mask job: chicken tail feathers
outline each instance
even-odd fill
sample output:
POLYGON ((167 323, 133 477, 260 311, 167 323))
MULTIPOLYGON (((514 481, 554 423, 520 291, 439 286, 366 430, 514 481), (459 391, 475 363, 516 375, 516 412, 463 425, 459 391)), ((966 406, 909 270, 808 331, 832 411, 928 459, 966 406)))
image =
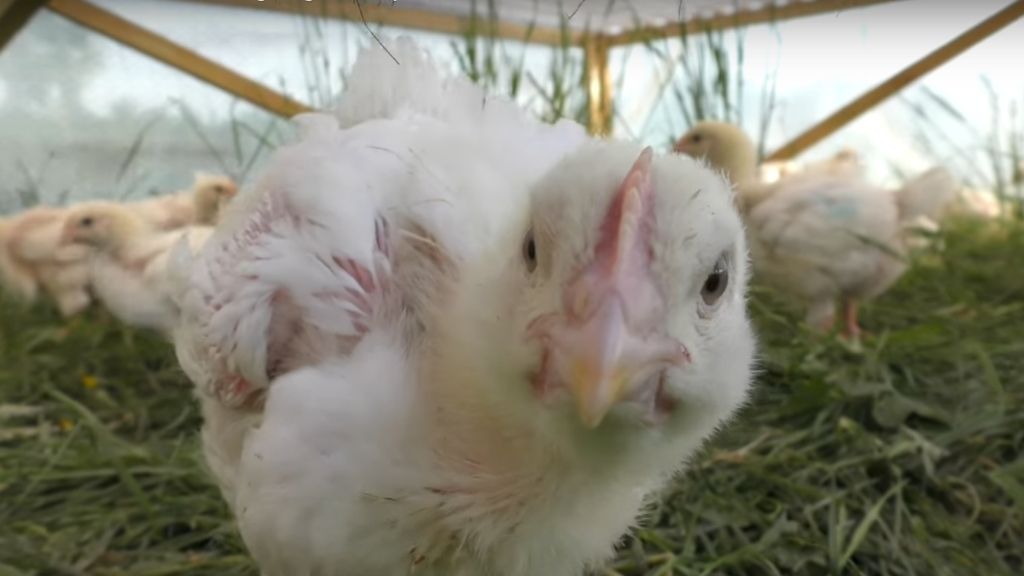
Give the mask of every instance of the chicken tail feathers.
POLYGON ((901 188, 896 191, 896 195, 901 222, 906 223, 924 220, 928 220, 936 223, 940 222, 946 209, 955 198, 960 186, 953 174, 946 168, 938 166, 925 171, 909 181, 901 188))
MULTIPOLYGON (((550 124, 538 121, 513 102, 501 97, 488 95, 484 89, 463 76, 444 72, 410 37, 403 36, 396 39, 381 38, 382 45, 375 44, 362 53, 355 63, 335 115, 340 127, 344 129, 368 120, 380 118, 400 118, 404 115, 420 115, 438 120, 455 129, 471 130, 480 136, 480 147, 504 152, 511 148, 520 152, 507 160, 517 164, 515 171, 531 179, 537 178, 547 171, 557 159, 575 149, 587 139, 587 132, 580 124, 566 119, 550 124)), ((322 129, 326 123, 322 120, 307 119, 301 129, 306 133, 322 129)))
POLYGON ((427 54, 408 37, 403 36, 396 39, 385 37, 362 52, 355 63, 347 82, 345 92, 335 113, 341 128, 347 128, 373 118, 394 118, 404 110, 438 118, 445 118, 455 105, 446 99, 446 80, 427 54))

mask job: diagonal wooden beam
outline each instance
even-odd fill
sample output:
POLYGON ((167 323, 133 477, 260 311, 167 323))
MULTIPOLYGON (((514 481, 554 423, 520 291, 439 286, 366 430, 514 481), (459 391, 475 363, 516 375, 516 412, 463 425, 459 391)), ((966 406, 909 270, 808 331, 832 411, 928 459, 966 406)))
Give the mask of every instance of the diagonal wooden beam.
POLYGON ((273 113, 287 118, 312 109, 307 106, 237 73, 182 46, 84 0, 49 0, 47 8, 83 26, 130 47, 273 113))
POLYGON ((29 21, 36 11, 44 6, 47 0, 0 0, 0 50, 4 49, 8 43, 29 21))
POLYGON ((847 10, 902 0, 806 0, 804 1, 791 1, 782 5, 769 4, 761 8, 738 10, 734 13, 694 19, 655 26, 644 26, 609 36, 609 46, 618 46, 680 36, 687 34, 697 34, 714 30, 723 30, 758 24, 762 24, 813 16, 829 13, 840 13, 847 10))
POLYGON ((1024 15, 1024 0, 1018 0, 998 12, 899 72, 838 110, 830 116, 816 124, 770 155, 765 161, 774 161, 790 159, 834 133, 853 120, 929 72, 937 68, 981 41, 989 37, 1024 15))
POLYGON ((614 98, 612 90, 612 80, 609 65, 609 47, 606 36, 596 35, 587 39, 584 44, 586 63, 586 81, 588 100, 589 129, 592 134, 603 136, 610 135, 612 131, 614 98))
POLYGON ((475 20, 465 15, 433 10, 403 7, 400 2, 387 1, 382 3, 371 0, 337 0, 326 2, 311 2, 299 0, 182 0, 184 1, 251 9, 258 9, 289 13, 298 13, 356 22, 361 22, 454 35, 461 35, 475 26, 486 25, 486 34, 499 38, 561 47, 566 42, 576 45, 581 45, 585 34, 580 31, 563 31, 558 28, 514 23, 500 20, 492 27, 484 15, 475 20))

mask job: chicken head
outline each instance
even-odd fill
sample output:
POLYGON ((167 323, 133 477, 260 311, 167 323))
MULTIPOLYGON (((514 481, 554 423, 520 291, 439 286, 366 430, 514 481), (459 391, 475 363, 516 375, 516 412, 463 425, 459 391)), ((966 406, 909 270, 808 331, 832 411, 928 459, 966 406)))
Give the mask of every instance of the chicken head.
POLYGON ((654 155, 651 150, 620 143, 594 143, 566 159, 535 187, 531 222, 523 240, 521 268, 526 286, 522 298, 526 323, 525 338, 539 347, 539 359, 531 382, 536 396, 548 404, 571 403, 584 429, 593 429, 609 418, 655 428, 698 405, 716 424, 742 400, 748 385, 755 342, 746 317, 744 298, 747 275, 746 249, 740 219, 732 207, 729 184, 687 157, 654 155))

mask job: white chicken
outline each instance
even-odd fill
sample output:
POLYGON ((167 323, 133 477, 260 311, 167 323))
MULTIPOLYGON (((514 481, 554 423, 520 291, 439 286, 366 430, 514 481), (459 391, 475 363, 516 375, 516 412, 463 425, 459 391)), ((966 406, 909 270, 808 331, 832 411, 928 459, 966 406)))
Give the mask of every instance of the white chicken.
POLYGON ((715 122, 700 122, 678 140, 674 150, 702 159, 731 176, 738 190, 738 202, 745 221, 755 271, 771 283, 808 303, 807 322, 813 328, 827 331, 834 325, 836 300, 842 300, 845 336, 856 340, 861 332, 857 317, 857 302, 878 296, 889 288, 907 268, 907 255, 917 229, 937 220, 956 193, 955 181, 945 168, 933 168, 894 192, 867 183, 853 156, 847 155, 768 183, 758 181, 755 146, 737 126, 715 122))
POLYGON ((66 210, 60 208, 39 206, 30 209, 7 219, 0 220, 0 282, 9 292, 29 302, 35 301, 41 289, 53 298, 63 316, 68 317, 85 309, 92 302, 89 291, 88 248, 80 246, 60 246, 60 235, 66 210))
POLYGON ((215 225, 218 220, 218 214, 237 193, 236 185, 229 177, 198 172, 194 176, 194 181, 190 189, 172 194, 161 195, 143 200, 137 200, 126 204, 150 225, 158 230, 171 230, 190 225, 215 225))
POLYGON ((793 160, 785 160, 760 163, 759 169, 759 180, 764 183, 773 183, 785 177, 807 172, 823 172, 835 174, 863 174, 863 169, 858 152, 845 147, 831 157, 808 163, 804 163, 793 160))
POLYGON ((550 127, 533 122, 509 102, 489 98, 463 78, 443 79, 422 53, 405 40, 388 46, 402 64, 397 66, 378 48, 360 57, 337 117, 305 116, 301 142, 278 151, 255 186, 241 194, 227 219, 198 257, 176 252, 175 265, 184 279, 183 318, 175 337, 179 360, 198 388, 204 415, 203 448, 249 548, 266 576, 379 576, 572 575, 606 559, 645 501, 746 398, 755 344, 743 305, 747 268, 741 224, 725 181, 686 157, 656 157, 632 143, 586 142, 581 128, 567 121, 550 127))
POLYGON ((169 231, 155 230, 134 210, 126 205, 112 202, 96 201, 79 204, 68 211, 61 234, 61 245, 68 247, 90 247, 93 253, 89 276, 95 295, 114 316, 129 325, 159 330, 170 336, 177 321, 179 310, 172 296, 167 275, 167 264, 170 251, 183 238, 192 251, 197 251, 212 234, 214 228, 202 226, 188 226, 169 231))

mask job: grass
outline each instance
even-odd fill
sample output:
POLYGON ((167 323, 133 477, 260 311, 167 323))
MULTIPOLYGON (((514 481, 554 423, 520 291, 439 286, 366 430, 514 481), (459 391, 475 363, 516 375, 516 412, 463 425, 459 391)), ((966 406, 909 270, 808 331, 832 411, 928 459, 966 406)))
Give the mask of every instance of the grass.
MULTIPOLYGON (((756 287, 750 304, 764 343, 763 370, 751 407, 709 447, 652 511, 648 526, 626 541, 607 575, 773 574, 1010 575, 1024 572, 1024 274, 1014 263, 1024 251, 1024 224, 1009 221, 989 228, 959 223, 940 237, 940 248, 925 255, 895 289, 866 310, 865 326, 874 333, 859 352, 833 339, 812 337, 794 321, 798 312, 767 290, 756 287)), ((186 380, 177 367, 169 346, 154 336, 123 327, 99 310, 64 325, 51 309, 0 302, 0 575, 256 575, 216 489, 206 478, 197 449, 198 415, 186 380)))
POLYGON ((0 574, 134 574, 250 574, 254 573, 226 518, 227 510, 201 470, 194 433, 199 422, 185 379, 175 364, 169 346, 152 335, 131 331, 98 311, 65 325, 48 309, 27 309, 6 301, 0 309, 0 399, 0 574))

